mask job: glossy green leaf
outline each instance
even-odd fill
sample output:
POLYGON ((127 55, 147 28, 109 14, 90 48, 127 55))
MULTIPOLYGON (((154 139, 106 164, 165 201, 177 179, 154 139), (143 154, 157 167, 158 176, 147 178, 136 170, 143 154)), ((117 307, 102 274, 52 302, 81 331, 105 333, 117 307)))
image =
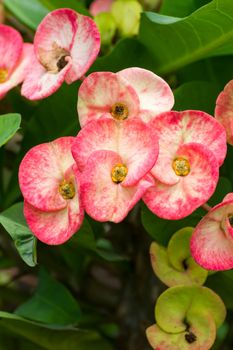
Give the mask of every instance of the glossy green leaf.
POLYGON ((4 312, 0 312, 0 325, 1 329, 6 329, 14 334, 29 340, 37 345, 41 346, 43 349, 52 350, 88 350, 92 349, 99 350, 112 350, 111 346, 102 338, 101 338, 99 334, 94 331, 89 331, 68 327, 46 326, 36 322, 32 322, 16 315, 4 312))
POLYGON ((212 115, 214 114, 215 102, 219 92, 218 86, 213 83, 202 81, 192 81, 194 82, 189 82, 182 85, 174 91, 175 103, 174 110, 180 111, 185 110, 191 109, 204 111, 212 115))
POLYGON ((67 244, 62 247, 61 248, 63 252, 69 254, 72 252, 74 253, 74 259, 78 254, 86 252, 93 256, 112 262, 116 262, 128 260, 126 257, 118 254, 114 251, 114 247, 112 245, 108 240, 101 238, 96 240, 91 226, 86 218, 85 219, 80 229, 67 243, 67 244))
POLYGON ((52 0, 54 1, 48 0, 39 0, 39 2, 51 11, 56 9, 58 8, 62 8, 67 7, 65 8, 70 8, 82 14, 90 16, 89 12, 87 10, 80 1, 76 0, 66 0, 65 2, 65 4, 63 0, 52 0))
POLYGON ((233 11, 232 0, 213 0, 212 2, 200 8, 189 16, 182 19, 174 17, 169 17, 154 13, 146 13, 142 14, 142 18, 139 37, 141 41, 150 51, 154 58, 158 74, 163 74, 172 72, 190 63, 211 55, 216 50, 232 41, 233 37, 233 11))
POLYGON ((6 210, 0 214, 0 222, 2 225, 12 238, 14 242, 19 254, 26 264, 32 267, 36 265, 37 263, 36 243, 37 241, 35 237, 29 229, 26 223, 25 219, 23 215, 23 203, 17 203, 10 208, 6 210))
POLYGON ((162 14, 169 16, 180 17, 185 17, 189 15, 200 7, 203 6, 209 2, 211 1, 209 0, 176 0, 174 5, 174 0, 164 0, 161 7, 159 12, 162 14))
POLYGON ((51 324, 70 325, 74 325, 78 323, 81 313, 80 308, 78 303, 66 288, 60 283, 54 279, 43 269, 41 269, 39 275, 39 283, 37 288, 32 298, 23 304, 16 310, 16 314, 23 317, 44 323, 51 324))
POLYGON ((17 18, 26 25, 32 29, 35 30, 43 18, 49 11, 48 9, 41 4, 39 0, 3 0, 3 2, 7 9, 17 18))
POLYGON ((20 126, 21 120, 21 116, 18 114, 6 114, 0 116, 0 147, 3 145, 12 138, 19 128, 20 126))

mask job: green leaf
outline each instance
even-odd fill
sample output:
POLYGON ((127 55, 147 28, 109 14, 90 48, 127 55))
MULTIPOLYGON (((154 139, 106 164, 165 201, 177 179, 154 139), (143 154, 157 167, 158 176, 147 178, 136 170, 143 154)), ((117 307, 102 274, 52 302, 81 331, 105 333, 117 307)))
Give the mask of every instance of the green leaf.
POLYGON ((129 67, 135 66, 145 68, 154 71, 155 66, 154 65, 154 60, 147 48, 141 43, 137 39, 127 38, 119 41, 114 48, 108 55, 98 58, 92 66, 89 72, 98 71, 109 71, 116 72, 129 67))
POLYGON ((213 83, 202 81, 196 81, 192 82, 189 82, 182 85, 174 91, 175 103, 174 110, 180 111, 185 110, 191 109, 204 111, 212 115, 214 114, 215 102, 219 92, 218 86, 213 83))
POLYGON ((124 261, 128 259, 124 256, 120 255, 115 252, 111 242, 105 239, 101 238, 96 241, 92 228, 87 219, 85 218, 83 223, 79 231, 64 245, 61 248, 65 256, 71 258, 71 253, 75 254, 74 255, 74 260, 77 259, 77 253, 82 255, 85 251, 91 255, 105 260, 111 262, 115 262, 124 261))
POLYGON ((232 0, 214 0, 207 5, 202 7, 191 15, 182 19, 174 17, 169 17, 154 13, 144 13, 142 16, 139 39, 145 45, 153 56, 158 74, 164 74, 172 72, 190 63, 211 55, 220 47, 232 41, 233 37, 233 11, 232 0))
POLYGON ((209 276, 205 285, 215 291, 222 299, 227 308, 233 310, 232 287, 233 289, 233 280, 230 275, 230 278, 228 273, 232 274, 232 271, 228 271, 224 272, 218 272, 209 276))
POLYGON ((211 1, 209 0, 176 0, 175 4, 174 5, 174 0, 164 0, 161 7, 159 12, 164 15, 178 17, 185 17, 189 15, 200 7, 211 1))
POLYGON ((26 223, 23 213, 23 203, 17 203, 10 208, 6 210, 0 214, 0 222, 2 225, 12 238, 18 251, 18 252, 25 263, 33 268, 37 264, 36 243, 37 241, 35 237, 29 229, 26 223))
POLYGON ((92 349, 99 350, 112 350, 111 346, 102 338, 100 336, 97 332, 77 329, 76 328, 66 327, 46 326, 36 322, 32 322, 16 315, 4 312, 0 312, 0 328, 8 330, 14 334, 29 340, 37 345, 40 345, 43 349, 52 350, 88 350, 92 349))
POLYGON ((59 8, 64 8, 64 7, 73 9, 79 13, 89 16, 90 16, 89 12, 87 10, 80 1, 74 0, 66 0, 64 5, 64 0, 52 0, 54 1, 48 0, 39 0, 41 4, 48 8, 51 12, 52 11, 59 8))
POLYGON ((39 0, 3 0, 4 5, 5 5, 10 12, 17 18, 26 25, 32 29, 35 30, 43 18, 45 16, 49 13, 48 9, 41 4, 39 0))
POLYGON ((12 138, 19 128, 20 126, 21 120, 21 116, 18 114, 6 114, 0 116, 0 147, 3 145, 12 138))
POLYGON ((167 246, 168 243, 171 237, 175 232, 184 227, 189 226, 195 227, 200 220, 201 219, 201 215, 199 211, 196 211, 189 216, 183 219, 179 220, 165 220, 158 217, 149 210, 143 202, 142 204, 141 217, 142 223, 145 229, 155 241, 162 245, 167 246))
POLYGON ((60 283, 55 280, 43 269, 41 269, 39 275, 39 284, 32 298, 18 308, 15 313, 20 316, 37 321, 49 324, 74 325, 78 323, 81 313, 79 305, 67 289, 60 283))

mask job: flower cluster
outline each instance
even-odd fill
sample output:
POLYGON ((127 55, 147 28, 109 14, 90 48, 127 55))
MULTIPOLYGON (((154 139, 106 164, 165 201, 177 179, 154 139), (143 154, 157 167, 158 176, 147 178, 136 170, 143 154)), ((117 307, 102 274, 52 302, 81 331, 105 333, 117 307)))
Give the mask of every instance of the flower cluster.
MULTIPOLYGON (((179 219, 185 217, 207 201, 214 191, 218 180, 219 169, 226 155, 226 135, 224 127, 214 118, 204 112, 191 110, 180 112, 171 111, 174 103, 173 94, 168 84, 160 77, 145 69, 135 67, 125 69, 116 73, 108 72, 95 72, 84 78, 79 90, 77 106, 80 124, 82 128, 76 138, 68 137, 35 147, 27 153, 21 164, 19 172, 19 184, 25 200, 25 216, 32 231, 41 240, 50 244, 58 244, 65 241, 76 232, 82 221, 84 209, 94 219, 102 222, 111 221, 116 223, 122 221, 141 198, 153 213, 164 219, 179 219)), ((99 34, 92 20, 69 9, 59 9, 47 15, 38 28, 34 39, 33 68, 27 72, 22 88, 22 94, 31 99, 43 98, 54 92, 64 80, 69 83, 82 77, 97 55, 99 48, 99 34)))

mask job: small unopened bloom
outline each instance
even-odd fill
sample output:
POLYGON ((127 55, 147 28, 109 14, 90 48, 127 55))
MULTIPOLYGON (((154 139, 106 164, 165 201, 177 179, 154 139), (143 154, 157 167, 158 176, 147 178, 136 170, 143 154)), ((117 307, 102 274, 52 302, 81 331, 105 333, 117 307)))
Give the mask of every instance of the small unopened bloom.
POLYGON ((160 113, 171 110, 174 103, 174 96, 168 84, 161 78, 150 71, 140 68, 128 68, 117 73, 105 72, 96 72, 89 75, 80 86, 78 100, 78 110, 80 125, 83 126, 89 122, 103 117, 122 121, 126 119, 139 118, 146 122, 152 119, 160 113))
POLYGON ((157 162, 151 171, 151 173, 154 178, 154 186, 149 189, 143 198, 145 202, 151 211, 160 217, 173 220, 182 218, 190 214, 196 209, 208 200, 215 190, 219 174, 219 166, 222 164, 226 154, 226 137, 224 128, 212 117, 204 112, 196 111, 185 111, 183 112, 168 112, 162 114, 150 122, 149 126, 157 135, 159 139, 159 154, 157 162))
POLYGON ((227 137, 227 142, 232 145, 233 145, 233 80, 230 80, 224 89, 219 95, 216 102, 215 114, 215 118, 223 125, 226 131, 227 137))
POLYGON ((19 32, 13 28, 4 24, 0 24, 0 58, 1 56, 0 65, 0 99, 4 97, 9 90, 18 85, 24 80, 27 73, 29 63, 30 63, 33 53, 33 46, 30 44, 24 44, 21 36, 19 32))
POLYGON ((109 221, 118 222, 122 221, 133 207, 140 199, 148 187, 152 185, 151 177, 147 174, 155 163, 158 153, 158 143, 150 129, 140 119, 128 120, 123 123, 119 123, 113 119, 101 119, 88 124, 79 132, 72 149, 73 155, 82 174, 81 186, 84 208, 91 217, 99 221, 109 221))
POLYGON ((30 71, 27 76, 22 87, 22 95, 32 100, 42 99, 54 93, 61 85, 65 81, 69 84, 81 78, 87 71, 96 58, 98 54, 100 46, 100 37, 99 32, 94 22, 91 18, 82 15, 70 9, 58 9, 48 14, 41 22, 37 29, 34 40, 34 49, 35 53, 34 58, 30 65, 30 71))
POLYGON ((197 225, 193 233, 191 240, 191 254, 198 264, 209 270, 228 270, 233 268, 233 193, 229 193, 223 200, 222 202, 211 209, 197 225))
POLYGON ((45 243, 53 245, 63 243, 69 239, 80 227, 84 216, 83 208, 80 202, 79 173, 71 153, 71 148, 74 141, 74 137, 63 137, 49 143, 45 143, 34 147, 27 153, 20 164, 19 173, 19 183, 24 199, 24 214, 29 227, 36 237, 45 243))

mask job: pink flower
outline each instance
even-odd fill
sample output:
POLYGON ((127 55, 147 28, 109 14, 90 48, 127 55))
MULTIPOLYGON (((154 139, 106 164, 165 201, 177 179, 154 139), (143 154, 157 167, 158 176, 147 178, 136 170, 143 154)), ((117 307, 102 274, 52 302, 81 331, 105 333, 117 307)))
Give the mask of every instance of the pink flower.
POLYGON ((110 12, 112 3, 113 3, 113 0, 94 0, 91 4, 89 10, 92 16, 95 16, 99 14, 99 13, 106 12, 110 12))
POLYGON ((90 121, 105 117, 121 120, 135 118, 140 118, 146 122, 153 118, 158 114, 165 111, 169 111, 172 107, 174 103, 173 93, 168 85, 162 78, 147 70, 140 68, 128 68, 117 73, 105 72, 96 72, 89 75, 80 86, 78 100, 78 110, 80 125, 83 126, 90 121))
POLYGON ((157 162, 151 171, 151 173, 154 178, 154 186, 147 191, 143 198, 144 201, 151 211, 160 217, 173 220, 182 218, 190 214, 197 208, 206 202, 214 192, 218 179, 218 168, 222 164, 226 154, 226 138, 224 128, 212 117, 204 112, 196 111, 186 111, 182 112, 170 112, 164 113, 157 117, 149 123, 149 127, 159 136, 159 154, 157 162))
POLYGON ((30 44, 24 44, 20 33, 13 28, 4 24, 0 24, 0 55, 1 59, 0 66, 0 99, 4 97, 9 90, 21 83, 24 79, 27 73, 28 65, 32 57, 33 51, 33 46, 30 44))
POLYGON ((36 32, 34 42, 34 48, 35 54, 30 66, 30 71, 27 76, 22 87, 22 95, 32 100, 42 99, 54 93, 61 85, 65 81, 69 84, 81 78, 87 71, 96 58, 98 54, 100 46, 100 34, 93 20, 88 17, 81 15, 70 9, 58 9, 48 14, 39 25, 36 32))
POLYGON ((127 120, 123 123, 107 118, 108 119, 97 120, 87 124, 79 133, 73 146, 72 150, 73 156, 77 163, 78 167, 82 172, 81 188, 82 192, 82 198, 85 209, 90 216, 96 220, 101 221, 108 221, 119 222, 125 218, 128 213, 139 200, 145 192, 148 187, 152 184, 150 176, 145 177, 155 163, 158 153, 158 144, 149 128, 139 119, 131 120, 127 120))
POLYGON ((223 200, 222 202, 211 209, 199 223, 194 230, 191 240, 191 253, 197 263, 206 269, 211 270, 228 270, 233 268, 233 193, 229 193, 223 200))
POLYGON ((83 208, 79 198, 80 191, 79 188, 79 174, 71 153, 71 147, 75 138, 71 137, 63 137, 51 142, 38 145, 32 148, 25 156, 20 164, 19 173, 19 182, 21 190, 25 200, 24 213, 27 223, 34 234, 38 239, 48 244, 59 244, 63 243, 71 237, 80 227, 84 216, 83 208))
POLYGON ((226 131, 227 135, 227 142, 232 145, 233 145, 233 80, 230 80, 224 89, 219 95, 216 102, 215 117, 224 127, 226 131))

